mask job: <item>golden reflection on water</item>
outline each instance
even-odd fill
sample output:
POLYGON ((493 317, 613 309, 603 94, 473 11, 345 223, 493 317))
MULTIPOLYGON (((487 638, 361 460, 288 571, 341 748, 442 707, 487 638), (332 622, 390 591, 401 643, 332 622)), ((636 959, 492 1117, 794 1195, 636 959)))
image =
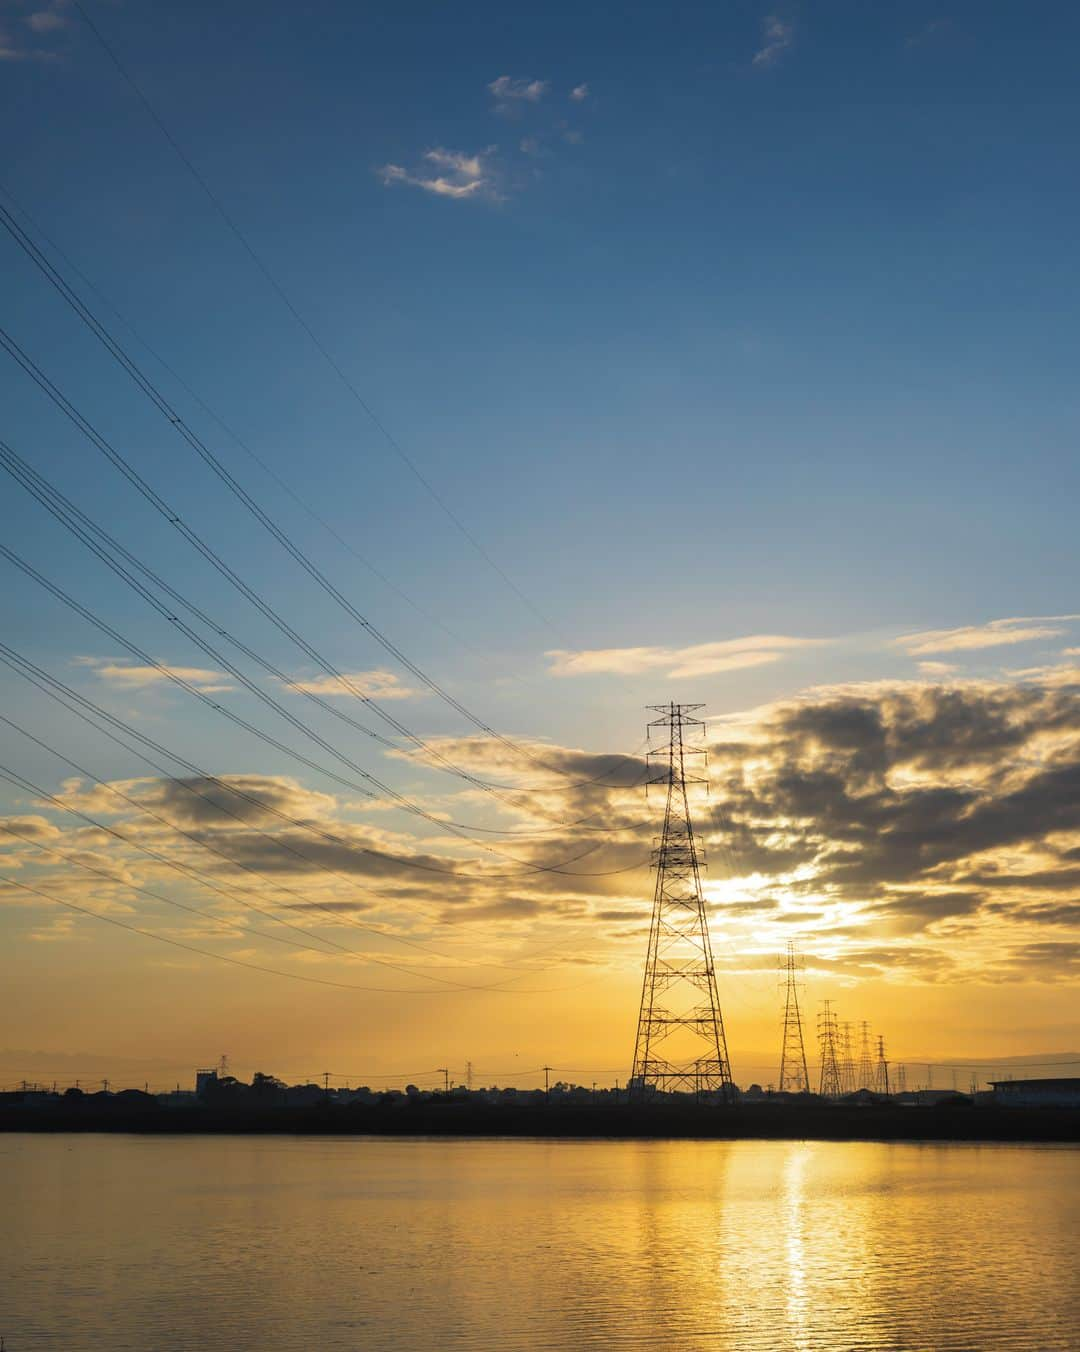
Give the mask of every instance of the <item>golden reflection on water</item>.
POLYGON ((1080 1277, 1076 1264, 1080 1152, 1067 1148, 849 1143, 82 1137, 0 1136, 0 1177, 8 1242, 0 1253, 0 1327, 10 1352, 58 1348, 110 1352, 187 1352, 194 1347, 236 1352, 409 1352, 426 1347, 471 1352, 640 1348, 727 1352, 1055 1352, 1080 1347, 1080 1277))
POLYGON ((803 1229, 803 1199, 804 1175, 808 1159, 808 1147, 800 1143, 789 1148, 783 1171, 784 1201, 783 1211, 786 1258, 785 1303, 787 1329, 791 1347, 796 1352, 807 1352, 810 1346, 806 1335, 807 1313, 807 1288, 805 1262, 805 1243, 803 1229))

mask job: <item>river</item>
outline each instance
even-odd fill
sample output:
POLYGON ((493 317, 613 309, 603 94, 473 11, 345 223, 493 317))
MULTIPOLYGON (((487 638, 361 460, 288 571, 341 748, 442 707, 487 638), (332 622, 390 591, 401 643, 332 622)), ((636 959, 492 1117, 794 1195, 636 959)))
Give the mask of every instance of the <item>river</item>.
POLYGON ((1071 1147, 860 1143, 471 1140, 422 1138, 159 1137, 19 1134, 0 1136, 0 1180, 5 1238, 0 1263, 0 1329, 8 1352, 165 1352, 220 1348, 225 1352, 411 1352, 415 1349, 707 1349, 740 1352, 1080 1349, 1080 1150, 1071 1147))

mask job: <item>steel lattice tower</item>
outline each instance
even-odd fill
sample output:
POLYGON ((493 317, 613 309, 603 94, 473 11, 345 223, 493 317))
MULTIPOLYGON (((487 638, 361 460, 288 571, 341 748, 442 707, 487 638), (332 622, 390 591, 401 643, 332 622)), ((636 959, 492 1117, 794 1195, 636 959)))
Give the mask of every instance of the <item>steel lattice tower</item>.
POLYGON ((858 1088, 873 1089, 874 1085, 874 1069, 872 1058, 869 1027, 869 1023, 865 1020, 860 1023, 860 1044, 858 1070, 857 1072, 858 1088))
POLYGON ((648 752, 649 765, 659 760, 664 769, 647 783, 667 785, 663 832, 653 854, 656 882, 630 1089, 639 1096, 654 1092, 689 1091, 732 1099, 734 1092, 700 876, 702 863, 692 824, 687 793, 687 783, 705 783, 704 779, 686 776, 686 760, 705 756, 704 747, 687 743, 704 735, 704 722, 689 715, 703 705, 669 704, 648 707, 662 715, 648 724, 650 739, 656 729, 666 730, 666 744, 648 752))
POLYGON ((889 1065, 886 1056, 883 1036, 879 1035, 877 1039, 877 1062, 875 1070, 875 1088, 878 1093, 888 1095, 890 1091, 889 1078, 889 1065))
POLYGON ((779 1092, 808 1092, 810 1088, 798 994, 798 976, 800 961, 794 941, 789 940, 786 955, 781 960, 786 979, 786 991, 783 1036, 778 1085, 779 1092))
POLYGON ((844 1093, 852 1093, 856 1088, 854 1063, 853 1059, 852 1024, 849 1020, 840 1024, 840 1068, 842 1089, 844 1093))
POLYGON ((838 1028, 836 1017, 829 1000, 825 1000, 818 1022, 818 1033, 821 1062, 819 1092, 822 1096, 839 1097, 842 1093, 842 1083, 837 1051, 838 1028))

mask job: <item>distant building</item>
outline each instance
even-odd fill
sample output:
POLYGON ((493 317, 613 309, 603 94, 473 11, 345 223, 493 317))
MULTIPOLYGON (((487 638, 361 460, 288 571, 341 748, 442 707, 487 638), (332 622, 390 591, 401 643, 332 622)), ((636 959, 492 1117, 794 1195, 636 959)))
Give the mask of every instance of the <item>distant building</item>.
POLYGON ((996 1103, 1009 1106, 1035 1107, 1046 1106, 1080 1107, 1080 1078, 1043 1078, 1039 1079, 1016 1079, 991 1082, 996 1103))
POLYGON ((218 1078, 217 1067, 213 1068, 196 1069, 195 1092, 200 1099, 205 1096, 207 1089, 216 1085, 218 1078))

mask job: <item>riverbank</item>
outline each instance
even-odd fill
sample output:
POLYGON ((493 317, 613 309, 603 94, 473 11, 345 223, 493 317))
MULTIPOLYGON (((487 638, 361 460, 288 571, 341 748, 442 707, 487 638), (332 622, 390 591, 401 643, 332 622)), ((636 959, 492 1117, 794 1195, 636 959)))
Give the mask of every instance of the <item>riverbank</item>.
POLYGON ((1080 1110, 1069 1108, 1020 1108, 947 1104, 922 1107, 815 1102, 804 1104, 743 1104, 727 1107, 694 1104, 538 1105, 489 1105, 469 1103, 408 1101, 393 1105, 339 1105, 331 1103, 299 1107, 223 1107, 196 1105, 168 1109, 152 1104, 95 1103, 3 1106, 0 1110, 0 1132, 119 1132, 161 1134, 421 1135, 577 1138, 839 1140, 898 1141, 934 1140, 1024 1142, 1080 1142, 1080 1110))

